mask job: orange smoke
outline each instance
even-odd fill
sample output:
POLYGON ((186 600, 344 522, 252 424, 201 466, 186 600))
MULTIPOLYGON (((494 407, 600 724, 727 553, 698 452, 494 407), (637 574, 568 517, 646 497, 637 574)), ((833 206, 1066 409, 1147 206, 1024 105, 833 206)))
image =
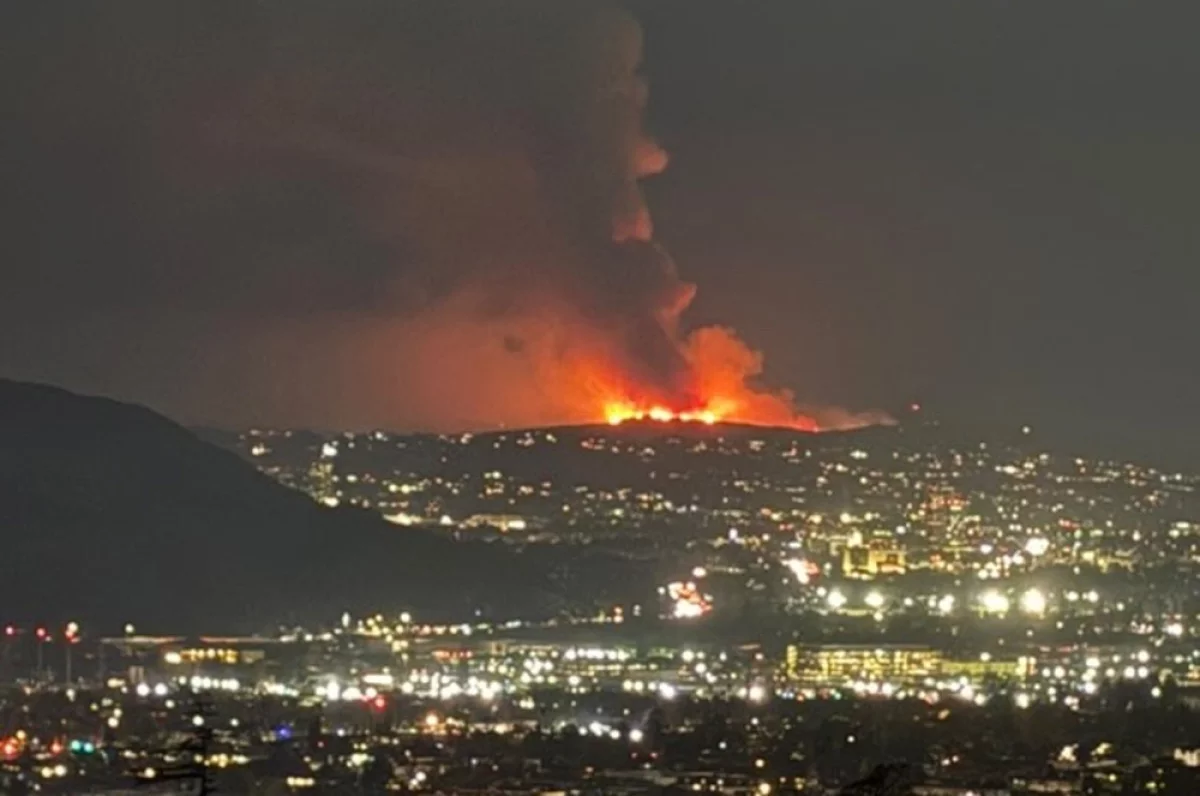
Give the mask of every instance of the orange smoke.
MULTIPOLYGON (((812 430, 863 425, 879 419, 836 410, 799 410, 790 391, 761 388, 763 358, 729 328, 717 326, 689 330, 684 317, 696 293, 655 238, 653 221, 640 182, 666 169, 668 154, 642 127, 649 88, 641 73, 642 35, 633 19, 616 14, 587 27, 589 46, 574 52, 583 65, 580 82, 564 106, 570 110, 566 151, 550 162, 531 161, 529 169, 498 173, 486 183, 507 186, 503 201, 486 201, 477 209, 487 224, 471 224, 469 236, 457 230, 431 248, 439 252, 461 243, 488 251, 487 266, 451 296, 409 323, 401 338, 417 349, 401 359, 421 378, 404 380, 402 395, 426 404, 438 427, 468 428, 641 421, 746 424, 812 430), (540 168, 571 179, 535 180, 540 168), (504 262, 521 262, 531 270, 515 270, 504 262), (512 229, 524 231, 513 250, 512 229), (498 232, 495 238, 481 238, 481 230, 498 232), (554 207, 545 205, 547 184, 554 207)), ((462 214, 488 162, 460 170, 468 179, 439 206, 424 198, 413 205, 430 210, 418 229, 437 228, 437 218, 462 214)))
MULTIPOLYGON (((649 89, 640 69, 643 36, 635 22, 622 14, 577 17, 568 4, 546 2, 551 28, 534 25, 527 40, 509 41, 522 26, 470 25, 472 48, 477 30, 498 32, 487 57, 469 58, 463 69, 426 69, 419 61, 400 73, 441 75, 432 88, 401 95, 390 77, 379 86, 385 92, 363 107, 394 109, 393 124, 366 125, 389 131, 382 142, 355 129, 326 131, 327 119, 360 117, 337 111, 342 92, 314 105, 311 80, 297 83, 299 103, 262 137, 348 173, 369 238, 401 253, 398 274, 367 283, 383 309, 399 302, 404 311, 337 315, 336 334, 314 326, 306 313, 280 327, 275 344, 288 347, 289 356, 259 356, 246 369, 261 370, 260 362, 311 361, 311 351, 331 351, 326 367, 297 370, 292 393, 317 407, 354 404, 356 423, 437 431, 631 421, 726 422, 811 430, 864 425, 878 418, 797 406, 790 391, 762 387, 763 358, 727 327, 689 328, 685 314, 696 293, 658 242, 640 181, 667 168, 668 154, 642 126, 649 89), (293 122, 311 107, 321 111, 298 144, 293 122), (515 106, 537 110, 514 115, 508 91, 531 93, 515 106), (528 48, 548 47, 544 57, 525 57, 528 48), (430 117, 414 124, 414 107, 430 117)), ((375 83, 354 73, 342 83, 350 95, 375 83)), ((272 118, 281 101, 270 94, 252 107, 272 118)), ((343 282, 318 282, 323 297, 343 282)), ((264 81, 272 93, 280 83, 264 81)))
POLYGON ((682 317, 695 295, 695 286, 679 279, 668 255, 653 240, 653 223, 640 187, 641 179, 661 173, 667 165, 667 153, 643 128, 642 119, 648 96, 647 82, 640 73, 642 38, 640 29, 631 19, 621 18, 612 32, 613 50, 608 54, 610 69, 600 70, 605 89, 596 94, 607 99, 599 103, 592 121, 609 131, 620 187, 613 198, 610 235, 615 244, 651 251, 650 261, 659 278, 656 304, 650 312, 668 348, 674 349, 675 373, 666 383, 646 384, 633 374, 602 357, 586 358, 574 368, 577 384, 584 384, 591 417, 614 424, 632 420, 705 423, 728 422, 781 426, 814 431, 818 423, 794 409, 791 393, 756 390, 751 384, 762 372, 762 356, 748 347, 732 330, 721 327, 701 328, 682 335, 682 317))
POLYGON ((758 389, 752 382, 762 371, 762 355, 748 347, 730 328, 703 327, 674 340, 686 369, 684 386, 675 394, 664 394, 661 389, 638 383, 625 372, 601 358, 583 358, 570 372, 563 386, 586 404, 587 419, 617 425, 629 421, 687 422, 707 424, 732 423, 793 428, 798 430, 815 431, 822 426, 814 418, 798 411, 789 392, 758 389))

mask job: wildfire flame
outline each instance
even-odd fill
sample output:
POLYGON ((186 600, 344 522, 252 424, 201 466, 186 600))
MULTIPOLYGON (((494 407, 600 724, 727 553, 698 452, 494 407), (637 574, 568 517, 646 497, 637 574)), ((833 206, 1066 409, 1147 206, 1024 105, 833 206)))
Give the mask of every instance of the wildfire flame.
POLYGON ((712 425, 724 418, 719 412, 711 408, 677 411, 661 405, 654 405, 643 409, 629 402, 608 403, 604 408, 605 419, 611 425, 617 425, 629 421, 684 422, 694 422, 712 425))
POLYGON ((819 427, 815 419, 798 410, 791 395, 787 390, 766 390, 758 388, 754 381, 762 370, 762 357, 729 329, 722 327, 704 327, 673 339, 688 370, 683 387, 672 392, 644 384, 602 359, 576 361, 578 383, 586 386, 582 397, 591 408, 592 416, 615 426, 626 422, 695 423, 707 425, 727 423, 790 428, 815 432, 819 427))

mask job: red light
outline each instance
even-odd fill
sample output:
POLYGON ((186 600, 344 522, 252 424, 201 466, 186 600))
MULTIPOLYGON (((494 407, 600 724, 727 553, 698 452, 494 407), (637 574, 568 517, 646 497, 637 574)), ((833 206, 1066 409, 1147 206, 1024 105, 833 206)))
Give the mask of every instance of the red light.
POLYGON ((36 635, 38 639, 43 640, 48 639, 48 634, 45 628, 41 627, 36 628, 36 635))
POLYGON ((59 755, 63 750, 63 745, 57 739, 51 743, 50 750, 53 755, 59 755))
POLYGON ((919 412, 921 409, 921 405, 915 402, 910 405, 910 410, 913 412, 919 412))
POLYGON ((5 627, 5 635, 11 637, 16 635, 16 627, 9 625, 5 627))
POLYGON ((382 711, 386 706, 386 699, 382 696, 377 696, 373 701, 373 705, 376 710, 382 711))

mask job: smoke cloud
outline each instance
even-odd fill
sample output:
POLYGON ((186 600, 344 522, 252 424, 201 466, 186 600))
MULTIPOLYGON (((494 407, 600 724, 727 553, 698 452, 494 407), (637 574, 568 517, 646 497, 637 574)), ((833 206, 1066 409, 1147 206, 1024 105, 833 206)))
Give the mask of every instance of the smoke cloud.
MULTIPOLYGON (((95 368, 121 354, 97 387, 120 393, 158 379, 149 401, 177 405, 195 420, 449 429, 597 421, 611 402, 715 410, 728 419, 802 426, 859 423, 863 419, 829 413, 815 421, 798 411, 789 393, 757 389, 763 359, 727 328, 688 329, 684 317, 695 293, 659 244, 639 182, 665 169, 668 155, 642 126, 649 88, 640 73, 643 39, 635 21, 612 9, 562 2, 450 2, 332 7, 327 4, 215 4, 182 16, 146 5, 131 26, 127 9, 88 8, 55 42, 71 55, 35 59, 15 41, 5 67, 42 70, 38 82, 58 89, 13 98, 33 155, 15 176, 23 196, 4 195, 20 232, 2 253, 43 275, 33 287, 54 294, 63 317, 79 337, 63 347, 95 368), (82 257, 97 264, 85 279, 69 278, 82 257), (83 184, 71 197, 40 186, 83 184)), ((30 34, 49 22, 33 14, 22 22, 30 34)))

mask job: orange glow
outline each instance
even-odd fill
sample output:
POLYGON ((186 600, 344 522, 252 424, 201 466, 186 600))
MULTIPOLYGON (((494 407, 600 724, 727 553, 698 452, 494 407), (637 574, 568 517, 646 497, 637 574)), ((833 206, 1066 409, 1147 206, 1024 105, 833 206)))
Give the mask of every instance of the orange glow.
POLYGON ((654 405, 643 409, 631 402, 613 402, 604 405, 604 416, 609 425, 617 425, 629 421, 683 422, 702 423, 708 425, 712 425, 722 420, 722 415, 717 411, 708 407, 692 410, 675 411, 660 405, 654 405))
MULTIPOLYGON (((731 424, 787 428, 804 431, 850 428, 888 421, 883 415, 800 405, 787 389, 772 388, 763 377, 763 357, 729 328, 716 326, 681 330, 682 323, 674 312, 662 322, 666 351, 657 351, 652 368, 636 360, 621 340, 581 320, 552 302, 532 301, 530 310, 517 317, 480 320, 472 312, 476 294, 468 294, 383 334, 365 330, 360 336, 380 343, 368 351, 371 362, 399 356, 425 377, 406 381, 404 390, 392 390, 398 414, 420 418, 431 429, 451 431, 504 427, 513 428, 564 425, 643 423, 731 424), (499 357, 495 349, 499 340, 518 340, 520 344, 499 357)), ((346 357, 363 357, 362 345, 346 357)))
POLYGON ((574 363, 576 370, 566 381, 586 386, 584 400, 610 425, 633 421, 676 422, 706 424, 727 423, 794 428, 798 430, 816 431, 819 424, 812 418, 798 411, 788 391, 759 389, 755 383, 762 369, 762 356, 747 346, 733 331, 723 327, 704 327, 673 340, 685 369, 681 385, 672 391, 634 383, 629 374, 602 357, 581 358, 574 363))

